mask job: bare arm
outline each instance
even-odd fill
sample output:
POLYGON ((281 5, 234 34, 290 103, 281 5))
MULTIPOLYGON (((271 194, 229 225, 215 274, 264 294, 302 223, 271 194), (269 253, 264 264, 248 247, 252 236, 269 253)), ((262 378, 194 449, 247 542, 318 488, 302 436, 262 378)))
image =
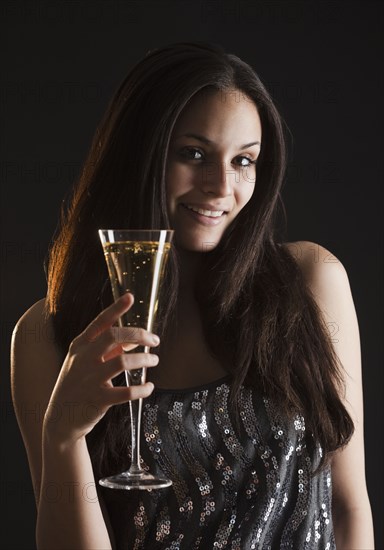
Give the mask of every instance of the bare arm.
POLYGON ((360 343, 358 323, 347 274, 341 262, 326 249, 314 243, 299 242, 302 252, 300 261, 306 281, 318 304, 329 327, 335 350, 344 368, 346 393, 342 397, 355 425, 355 432, 347 446, 336 453, 332 461, 333 497, 333 514, 337 550, 374 550, 373 529, 371 511, 367 490, 365 475, 363 416, 363 400, 360 343))
POLYGON ((62 365, 54 344, 52 326, 44 320, 43 313, 44 300, 37 302, 18 322, 13 333, 11 357, 12 394, 20 428, 27 452, 38 510, 36 536, 39 550, 63 549, 86 550, 112 548, 101 508, 96 496, 95 481, 85 439, 86 435, 112 405, 149 395, 154 387, 150 384, 133 388, 114 388, 110 379, 125 369, 135 368, 138 360, 147 366, 155 366, 154 355, 144 359, 143 354, 124 355, 122 348, 133 349, 139 342, 151 346, 155 345, 146 331, 135 330, 135 340, 131 331, 118 331, 118 341, 112 325, 118 317, 132 305, 134 299, 126 297, 105 310, 72 342, 67 357, 62 365), (28 329, 38 327, 39 338, 26 339, 28 329), (33 409, 40 413, 34 416, 24 412, 33 409), (94 416, 90 419, 89 410, 94 411, 94 416), (87 407, 92 402, 93 408, 87 407))

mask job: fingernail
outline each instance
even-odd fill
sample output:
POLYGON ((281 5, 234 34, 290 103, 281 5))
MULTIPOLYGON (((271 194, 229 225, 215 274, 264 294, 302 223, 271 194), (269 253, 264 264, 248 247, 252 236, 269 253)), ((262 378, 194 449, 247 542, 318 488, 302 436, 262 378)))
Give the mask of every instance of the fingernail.
POLYGON ((159 362, 159 356, 155 354, 152 354, 152 363, 155 367, 159 362))
POLYGON ((159 344, 160 342, 160 338, 156 335, 152 335, 152 340, 154 344, 159 344))

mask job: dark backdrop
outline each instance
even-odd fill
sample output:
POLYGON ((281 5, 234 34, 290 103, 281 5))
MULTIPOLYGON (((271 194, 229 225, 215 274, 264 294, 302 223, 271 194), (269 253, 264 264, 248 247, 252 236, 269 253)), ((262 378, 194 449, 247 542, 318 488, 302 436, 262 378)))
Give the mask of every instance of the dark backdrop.
MULTIPOLYGON (((9 549, 29 549, 34 547, 35 509, 25 453, 13 413, 9 391, 9 345, 12 328, 22 313, 47 292, 42 262, 57 221, 61 201, 79 170, 96 126, 110 96, 129 68, 151 48, 175 41, 206 40, 217 42, 252 64, 271 91, 292 133, 290 160, 284 196, 288 217, 288 240, 309 240, 323 245, 341 260, 348 272, 360 324, 365 394, 366 456, 369 492, 377 525, 383 516, 382 501, 382 390, 382 346, 380 342, 383 316, 381 224, 379 214, 383 170, 382 103, 382 45, 379 34, 382 29, 382 3, 378 1, 235 1, 224 2, 204 0, 142 1, 118 0, 15 1, 1 2, 6 53, 0 102, 3 125, 1 172, 2 181, 1 278, 1 339, 3 358, 1 373, 1 443, 0 498, 5 507, 1 537, 3 547, 9 549)), ((377 548, 384 548, 379 525, 377 529, 377 548)), ((41 338, 38 331, 29 338, 41 338)))

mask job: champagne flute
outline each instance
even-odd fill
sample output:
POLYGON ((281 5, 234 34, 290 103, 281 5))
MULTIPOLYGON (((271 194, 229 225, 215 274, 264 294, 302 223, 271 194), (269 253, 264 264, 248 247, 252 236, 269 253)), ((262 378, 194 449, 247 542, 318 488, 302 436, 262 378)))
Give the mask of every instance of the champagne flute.
MULTIPOLYGON (((135 299, 133 306, 119 320, 119 325, 126 327, 141 327, 152 333, 155 322, 158 304, 159 287, 163 279, 167 259, 174 231, 170 230, 135 230, 99 229, 99 235, 107 265, 113 296, 115 300, 127 292, 131 292, 135 299)), ((116 475, 98 480, 101 485, 110 488, 131 490, 132 489, 157 489, 167 487, 173 484, 171 480, 153 475, 145 471, 140 464, 140 434, 143 398, 129 402, 131 427, 131 464, 129 470, 116 475)), ((125 372, 127 386, 143 384, 146 380, 146 367, 125 372)), ((140 346, 128 353, 139 352, 149 353, 150 346, 140 346)))

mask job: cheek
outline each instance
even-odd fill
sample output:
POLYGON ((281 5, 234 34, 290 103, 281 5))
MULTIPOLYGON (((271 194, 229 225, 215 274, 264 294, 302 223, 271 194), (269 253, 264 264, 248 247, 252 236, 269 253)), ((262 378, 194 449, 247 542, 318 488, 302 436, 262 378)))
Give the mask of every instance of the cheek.
POLYGON ((189 191, 194 185, 194 175, 188 167, 181 164, 175 163, 170 163, 166 169, 165 178, 167 194, 171 199, 176 197, 181 196, 189 191))
POLYGON ((176 195, 177 197, 177 183, 178 179, 177 174, 175 170, 172 166, 166 167, 165 178, 165 185, 167 200, 169 207, 174 201, 176 195))
POLYGON ((172 217, 176 210, 176 205, 181 196, 186 192, 185 175, 183 175, 183 172, 177 164, 170 163, 170 165, 166 167, 165 178, 165 186, 167 198, 168 213, 172 217))
POLYGON ((241 189, 241 190, 238 191, 237 202, 241 210, 250 200, 253 194, 255 188, 255 184, 254 183, 246 182, 241 189))
POLYGON ((248 170, 244 170, 241 176, 240 185, 238 188, 238 204, 242 207, 249 202, 254 192, 256 183, 256 174, 255 167, 250 167, 248 170))

